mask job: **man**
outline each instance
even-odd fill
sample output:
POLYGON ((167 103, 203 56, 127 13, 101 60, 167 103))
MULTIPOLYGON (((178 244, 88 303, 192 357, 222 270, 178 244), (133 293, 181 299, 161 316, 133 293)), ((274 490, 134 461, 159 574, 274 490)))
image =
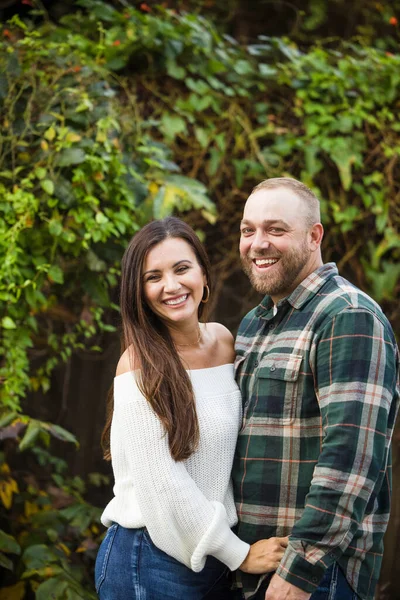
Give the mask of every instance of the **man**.
POLYGON ((370 297, 341 277, 334 263, 323 264, 320 247, 323 235, 317 198, 305 185, 288 177, 264 181, 255 188, 246 203, 241 227, 240 250, 243 267, 255 289, 265 295, 263 301, 243 319, 238 332, 236 370, 244 402, 243 426, 239 435, 233 477, 239 520, 238 536, 251 544, 261 538, 290 535, 287 549, 275 575, 262 579, 246 574, 241 575, 245 597, 269 600, 348 600, 357 598, 372 600, 379 575, 383 549, 382 538, 388 523, 391 488, 391 438, 399 401, 399 354, 391 327, 380 308, 370 297))

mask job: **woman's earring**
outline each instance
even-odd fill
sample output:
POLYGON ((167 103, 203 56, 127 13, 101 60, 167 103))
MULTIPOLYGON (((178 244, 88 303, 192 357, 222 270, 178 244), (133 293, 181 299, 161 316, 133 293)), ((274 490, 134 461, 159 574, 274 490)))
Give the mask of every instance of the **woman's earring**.
POLYGON ((210 290, 208 285, 206 284, 204 287, 206 291, 206 296, 204 299, 204 291, 203 293, 203 297, 201 301, 203 303, 207 303, 209 299, 210 295, 210 290))

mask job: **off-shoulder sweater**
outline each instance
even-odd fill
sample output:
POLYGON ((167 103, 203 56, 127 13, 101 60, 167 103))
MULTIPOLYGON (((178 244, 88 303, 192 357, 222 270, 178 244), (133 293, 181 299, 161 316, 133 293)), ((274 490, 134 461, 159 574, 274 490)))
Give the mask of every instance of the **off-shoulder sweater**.
POLYGON ((241 395, 234 379, 233 364, 226 364, 217 367, 188 371, 194 390, 200 433, 200 442, 197 450, 186 460, 177 462, 171 456, 165 431, 160 421, 138 388, 136 380, 137 372, 130 371, 116 377, 114 381, 114 410, 111 429, 111 452, 115 484, 113 490, 114 496, 103 512, 101 522, 108 527, 115 522, 126 528, 146 527, 153 542, 157 547, 195 571, 202 571, 207 555, 212 555, 234 570, 244 561, 250 546, 238 538, 231 529, 237 522, 230 475, 241 417, 241 395))

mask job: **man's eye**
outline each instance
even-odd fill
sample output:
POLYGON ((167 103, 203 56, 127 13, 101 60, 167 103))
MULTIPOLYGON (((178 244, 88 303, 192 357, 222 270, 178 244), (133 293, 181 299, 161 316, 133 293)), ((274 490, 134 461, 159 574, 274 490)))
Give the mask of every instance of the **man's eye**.
POLYGON ((248 228, 244 228, 241 230, 241 234, 244 235, 251 233, 253 230, 251 228, 247 227, 248 228))

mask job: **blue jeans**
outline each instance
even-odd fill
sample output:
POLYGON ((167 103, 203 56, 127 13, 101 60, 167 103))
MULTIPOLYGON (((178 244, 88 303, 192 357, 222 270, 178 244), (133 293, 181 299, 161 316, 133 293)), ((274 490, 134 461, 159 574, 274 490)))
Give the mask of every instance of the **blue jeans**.
POLYGON ((311 596, 310 600, 359 600, 359 597, 350 586, 343 572, 336 562, 327 569, 316 591, 311 596))
POLYGON ((108 530, 98 552, 95 568, 95 580, 96 592, 101 600, 171 600, 230 600, 234 597, 231 592, 231 578, 229 568, 213 557, 209 556, 202 571, 198 573, 193 572, 189 568, 157 548, 152 542, 146 528, 128 529, 114 523, 108 530))
MULTIPOLYGON (((310 596, 310 600, 359 600, 359 596, 354 592, 348 583, 341 569, 336 562, 326 570, 326 571, 316 591, 310 596)), ((264 600, 270 578, 268 578, 261 586, 257 593, 251 600, 264 600)))

